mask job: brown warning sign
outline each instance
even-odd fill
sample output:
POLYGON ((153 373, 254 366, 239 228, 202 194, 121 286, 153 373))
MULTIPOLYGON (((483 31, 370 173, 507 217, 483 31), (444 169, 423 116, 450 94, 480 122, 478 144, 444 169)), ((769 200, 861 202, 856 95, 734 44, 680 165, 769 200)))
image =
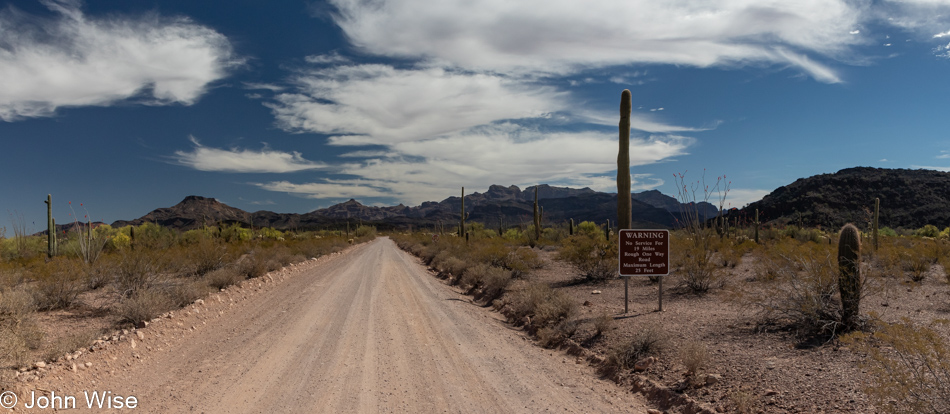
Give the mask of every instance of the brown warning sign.
POLYGON ((629 229, 619 231, 619 276, 657 276, 669 274, 669 230, 638 229, 629 229))

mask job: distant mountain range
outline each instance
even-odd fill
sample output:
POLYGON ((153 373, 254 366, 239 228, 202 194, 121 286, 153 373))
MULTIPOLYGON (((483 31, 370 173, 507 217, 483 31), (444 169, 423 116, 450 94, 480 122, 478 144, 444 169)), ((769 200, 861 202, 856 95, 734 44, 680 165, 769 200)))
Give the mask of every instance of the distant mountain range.
MULTIPOLYGON (((220 223, 237 223, 247 226, 307 230, 342 227, 347 222, 372 224, 384 229, 430 226, 442 223, 448 228, 460 219, 461 198, 455 195, 438 202, 430 201, 411 208, 403 205, 384 207, 366 206, 353 199, 330 207, 303 214, 260 211, 251 213, 222 203, 212 198, 189 196, 175 206, 157 209, 135 220, 113 222, 114 227, 152 222, 167 227, 184 230, 220 223)), ((597 192, 589 188, 577 189, 544 185, 529 187, 522 191, 519 187, 493 185, 485 192, 465 195, 467 220, 482 223, 491 229, 502 225, 509 227, 532 222, 534 194, 538 191, 539 204, 543 207, 543 219, 546 224, 565 222, 572 217, 576 223, 583 221, 616 222, 616 194, 597 192)), ((682 206, 676 199, 652 190, 632 195, 634 226, 644 228, 670 228, 674 226, 682 206)), ((703 213, 713 217, 717 209, 709 203, 701 203, 703 213)))
POLYGON ((918 228, 930 223, 941 228, 950 226, 950 173, 930 170, 888 169, 864 167, 842 169, 833 174, 823 174, 801 179, 775 190, 759 201, 750 204, 742 210, 734 212, 748 218, 754 217, 755 208, 760 210, 760 220, 778 224, 799 223, 799 214, 804 225, 809 227, 818 226, 836 229, 850 222, 865 228, 874 208, 875 198, 880 198, 880 225, 895 228, 918 228))

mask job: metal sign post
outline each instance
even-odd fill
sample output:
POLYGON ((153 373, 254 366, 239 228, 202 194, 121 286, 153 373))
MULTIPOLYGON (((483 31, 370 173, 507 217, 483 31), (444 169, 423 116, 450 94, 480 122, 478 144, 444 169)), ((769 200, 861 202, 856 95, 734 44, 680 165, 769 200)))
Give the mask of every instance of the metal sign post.
POLYGON ((625 314, 628 310, 627 277, 636 276, 660 276, 658 302, 660 311, 662 311, 662 276, 669 275, 669 230, 639 229, 626 229, 619 232, 619 273, 621 277, 625 277, 625 314))

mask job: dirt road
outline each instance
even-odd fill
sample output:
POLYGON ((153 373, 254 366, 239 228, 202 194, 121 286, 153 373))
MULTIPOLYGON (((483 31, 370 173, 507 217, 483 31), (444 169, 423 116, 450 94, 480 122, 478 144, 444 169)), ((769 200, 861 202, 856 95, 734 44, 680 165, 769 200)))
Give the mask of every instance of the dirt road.
MULTIPOLYGON (((72 372, 69 361, 63 369, 52 371, 29 388, 75 396, 78 411, 89 411, 83 392, 111 391, 110 395, 136 398, 137 412, 260 413, 357 412, 468 413, 511 412, 646 412, 641 399, 593 376, 588 366, 558 352, 543 350, 525 340, 523 333, 506 326, 495 313, 477 307, 427 273, 416 259, 399 250, 390 239, 381 238, 343 253, 303 265, 296 275, 221 293, 138 332, 129 332, 105 349, 80 356, 78 372, 72 372)), ((21 391, 20 404, 30 403, 30 393, 21 391)))

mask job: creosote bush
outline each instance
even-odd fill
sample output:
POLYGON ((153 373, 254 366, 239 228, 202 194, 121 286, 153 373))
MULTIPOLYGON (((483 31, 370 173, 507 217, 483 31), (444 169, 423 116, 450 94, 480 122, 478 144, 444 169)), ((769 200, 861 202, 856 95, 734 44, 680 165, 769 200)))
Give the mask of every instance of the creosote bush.
POLYGON ((709 362, 709 353, 706 347, 702 342, 691 340, 683 344, 678 351, 678 355, 681 363, 685 366, 687 375, 694 378, 699 374, 707 369, 709 362))
POLYGON ((617 372, 621 372, 633 369, 636 362, 645 357, 658 355, 665 350, 666 350, 669 344, 669 336, 658 323, 652 323, 646 325, 635 331, 633 337, 623 342, 609 353, 604 363, 604 367, 609 371, 617 372))
MULTIPOLYGON (((610 241, 606 240, 602 232, 592 233, 584 230, 564 240, 558 254, 559 259, 564 260, 574 265, 584 278, 591 281, 605 281, 615 276, 618 268, 618 259, 617 244, 615 239, 610 241)), ((587 228, 583 225, 590 222, 583 222, 579 228, 587 228)))
POLYGON ((877 407, 887 413, 950 413, 950 347, 939 332, 946 332, 950 326, 950 321, 940 319, 929 326, 915 326, 906 318, 900 323, 887 323, 878 321, 873 333, 856 332, 843 337, 842 341, 852 347, 855 352, 866 355, 862 366, 868 371, 870 382, 865 390, 877 407))

